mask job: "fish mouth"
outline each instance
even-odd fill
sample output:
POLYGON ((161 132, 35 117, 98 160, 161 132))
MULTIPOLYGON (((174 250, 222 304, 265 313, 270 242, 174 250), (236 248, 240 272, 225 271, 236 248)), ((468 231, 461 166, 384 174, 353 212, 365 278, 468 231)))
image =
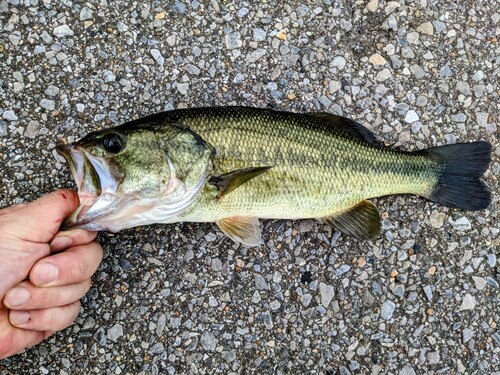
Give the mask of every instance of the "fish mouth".
POLYGON ((115 199, 117 188, 123 176, 119 172, 112 173, 117 168, 111 168, 109 161, 104 158, 95 156, 86 151, 75 143, 65 144, 61 143, 56 146, 56 151, 65 158, 70 167, 72 175, 77 187, 80 205, 62 224, 62 230, 77 227, 82 227, 106 214, 111 207, 115 199))

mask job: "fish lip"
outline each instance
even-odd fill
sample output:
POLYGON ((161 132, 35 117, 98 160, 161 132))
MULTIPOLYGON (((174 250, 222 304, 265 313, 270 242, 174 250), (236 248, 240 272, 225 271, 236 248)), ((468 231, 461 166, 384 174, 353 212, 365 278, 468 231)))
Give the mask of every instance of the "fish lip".
POLYGON ((101 177, 98 172, 94 167, 87 153, 75 143, 62 143, 56 144, 56 150, 67 162, 70 168, 71 173, 77 187, 80 204, 63 222, 61 226, 62 230, 84 226, 90 219, 85 217, 86 214, 101 194, 101 177), (88 184, 85 179, 91 175, 96 176, 98 180, 92 180, 99 186, 92 186, 90 191, 88 184))

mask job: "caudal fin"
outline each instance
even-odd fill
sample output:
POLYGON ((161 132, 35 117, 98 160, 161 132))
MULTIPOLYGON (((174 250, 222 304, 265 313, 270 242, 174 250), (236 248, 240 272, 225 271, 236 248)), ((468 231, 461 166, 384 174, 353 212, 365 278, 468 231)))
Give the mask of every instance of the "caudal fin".
POLYGON ((441 204, 466 210, 481 210, 487 208, 491 201, 491 195, 484 183, 480 179, 489 165, 490 161, 491 145, 487 142, 482 141, 478 142, 448 145, 424 150, 419 152, 438 162, 440 166, 440 173, 437 184, 428 199, 441 204))

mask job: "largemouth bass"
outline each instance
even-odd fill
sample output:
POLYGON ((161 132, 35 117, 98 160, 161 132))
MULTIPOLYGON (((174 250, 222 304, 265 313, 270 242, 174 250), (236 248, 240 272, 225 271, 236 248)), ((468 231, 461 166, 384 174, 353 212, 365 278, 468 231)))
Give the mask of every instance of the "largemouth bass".
POLYGON ((117 127, 91 133, 73 144, 59 144, 57 149, 68 161, 79 192, 81 206, 66 220, 65 227, 79 227, 91 230, 106 230, 114 232, 127 228, 155 223, 170 223, 182 221, 215 222, 224 233, 235 241, 251 246, 261 242, 259 219, 294 219, 317 218, 343 232, 361 239, 375 238, 382 228, 377 208, 367 199, 394 194, 415 194, 441 204, 466 210, 484 210, 491 201, 490 193, 480 179, 490 162, 491 145, 486 142, 455 144, 412 152, 400 151, 383 146, 370 131, 358 123, 343 117, 325 113, 300 114, 244 107, 216 107, 167 111, 129 122, 117 127))

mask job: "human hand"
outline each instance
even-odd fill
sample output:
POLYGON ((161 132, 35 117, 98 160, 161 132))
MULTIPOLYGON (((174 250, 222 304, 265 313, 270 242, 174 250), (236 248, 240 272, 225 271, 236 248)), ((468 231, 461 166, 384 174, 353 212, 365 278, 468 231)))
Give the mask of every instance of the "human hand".
POLYGON ((0 209, 0 359, 17 353, 25 348, 35 345, 55 332, 72 324, 80 309, 79 299, 85 295, 91 285, 90 279, 100 263, 103 255, 101 246, 93 241, 97 233, 79 229, 58 232, 61 222, 79 206, 78 197, 74 191, 60 190, 31 203, 0 209))

